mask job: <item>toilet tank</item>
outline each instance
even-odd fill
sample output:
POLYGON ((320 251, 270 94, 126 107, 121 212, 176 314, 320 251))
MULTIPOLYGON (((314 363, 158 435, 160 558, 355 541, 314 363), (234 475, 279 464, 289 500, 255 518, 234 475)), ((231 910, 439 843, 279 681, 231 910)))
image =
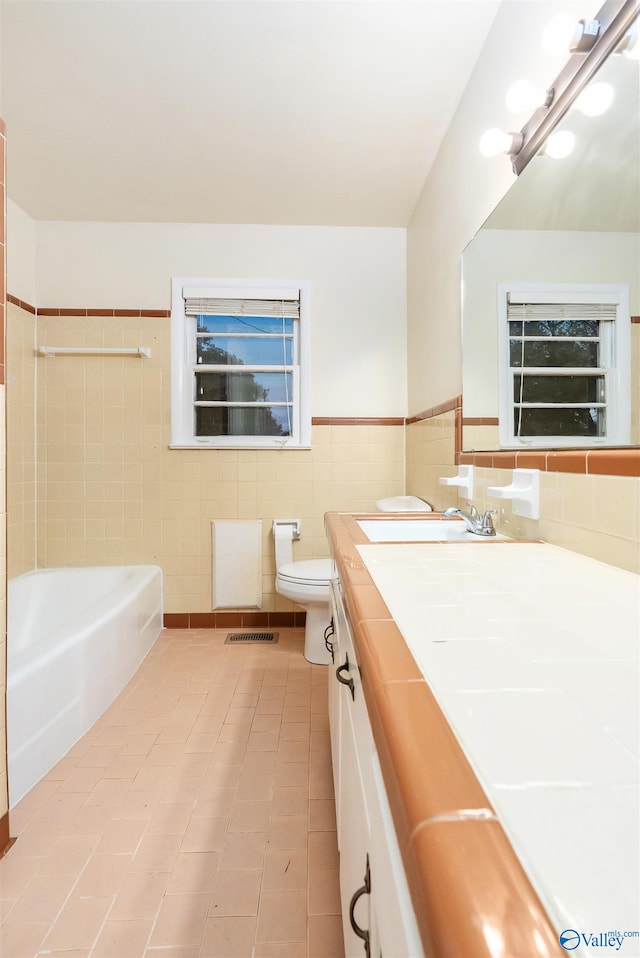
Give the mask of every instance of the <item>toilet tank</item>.
POLYGON ((376 509, 380 512, 428 512, 432 511, 432 507, 425 501, 415 496, 395 496, 381 499, 376 502, 376 509))

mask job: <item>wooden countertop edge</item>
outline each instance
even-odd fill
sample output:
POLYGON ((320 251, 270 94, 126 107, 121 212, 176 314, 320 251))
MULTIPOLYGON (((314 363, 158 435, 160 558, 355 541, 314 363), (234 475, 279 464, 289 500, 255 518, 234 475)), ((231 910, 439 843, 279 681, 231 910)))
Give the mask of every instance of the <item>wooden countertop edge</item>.
POLYGON ((495 958, 506 953, 512 958, 538 958, 565 955, 547 915, 487 797, 355 547, 369 542, 352 514, 326 513, 325 522, 352 630, 365 699, 425 954, 442 958, 495 958))

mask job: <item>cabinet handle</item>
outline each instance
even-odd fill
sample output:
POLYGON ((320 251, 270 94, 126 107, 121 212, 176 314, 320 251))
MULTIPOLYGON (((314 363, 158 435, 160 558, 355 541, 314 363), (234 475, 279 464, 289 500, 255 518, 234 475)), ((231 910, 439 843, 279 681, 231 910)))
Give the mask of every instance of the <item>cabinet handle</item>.
POLYGON ((334 621, 332 616, 329 626, 324 630, 324 638, 325 646, 328 652, 330 652, 332 658, 332 662, 334 662, 334 650, 333 643, 329 641, 330 636, 335 635, 334 621))
POLYGON ((371 882, 370 875, 369 858, 367 853, 364 883, 354 894, 351 899, 349 909, 349 917, 351 926, 355 934, 363 940, 363 945, 366 956, 370 958, 370 936, 369 931, 361 928, 355 920, 354 913, 355 907, 357 903, 362 896, 371 892, 371 882))
POLYGON ((340 673, 346 670, 348 673, 350 666, 348 655, 345 655, 345 663, 336 669, 336 678, 340 683, 350 688, 353 701, 355 698, 355 687, 353 678, 343 678, 340 673))

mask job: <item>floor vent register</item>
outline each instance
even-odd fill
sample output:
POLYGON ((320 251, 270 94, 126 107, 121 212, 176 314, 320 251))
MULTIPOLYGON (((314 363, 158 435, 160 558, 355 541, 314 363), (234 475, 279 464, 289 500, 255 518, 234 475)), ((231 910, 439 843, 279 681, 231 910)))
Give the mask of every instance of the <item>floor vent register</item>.
POLYGON ((278 642, 279 633, 275 632, 261 632, 246 632, 228 633, 224 644, 245 643, 269 643, 274 644, 278 642))

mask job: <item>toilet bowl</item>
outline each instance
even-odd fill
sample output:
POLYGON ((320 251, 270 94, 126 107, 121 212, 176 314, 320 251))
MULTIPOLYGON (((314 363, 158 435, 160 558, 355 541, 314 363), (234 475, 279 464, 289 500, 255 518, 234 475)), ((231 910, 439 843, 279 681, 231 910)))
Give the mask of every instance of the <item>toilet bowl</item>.
POLYGON ((306 617, 304 654, 306 659, 315 664, 330 664, 331 657, 324 640, 324 633, 330 622, 329 595, 329 582, 331 571, 331 559, 315 559, 286 563, 277 569, 276 591, 305 609, 306 617))
POLYGON ((311 663, 327 665, 331 663, 331 655, 325 644, 324 635, 331 618, 329 602, 330 598, 329 583, 331 572, 331 562, 330 558, 292 561, 292 548, 293 528, 291 523, 284 522, 280 524, 275 519, 273 528, 275 543, 276 573, 275 587, 277 592, 303 608, 306 614, 304 653, 306 659, 311 663))

